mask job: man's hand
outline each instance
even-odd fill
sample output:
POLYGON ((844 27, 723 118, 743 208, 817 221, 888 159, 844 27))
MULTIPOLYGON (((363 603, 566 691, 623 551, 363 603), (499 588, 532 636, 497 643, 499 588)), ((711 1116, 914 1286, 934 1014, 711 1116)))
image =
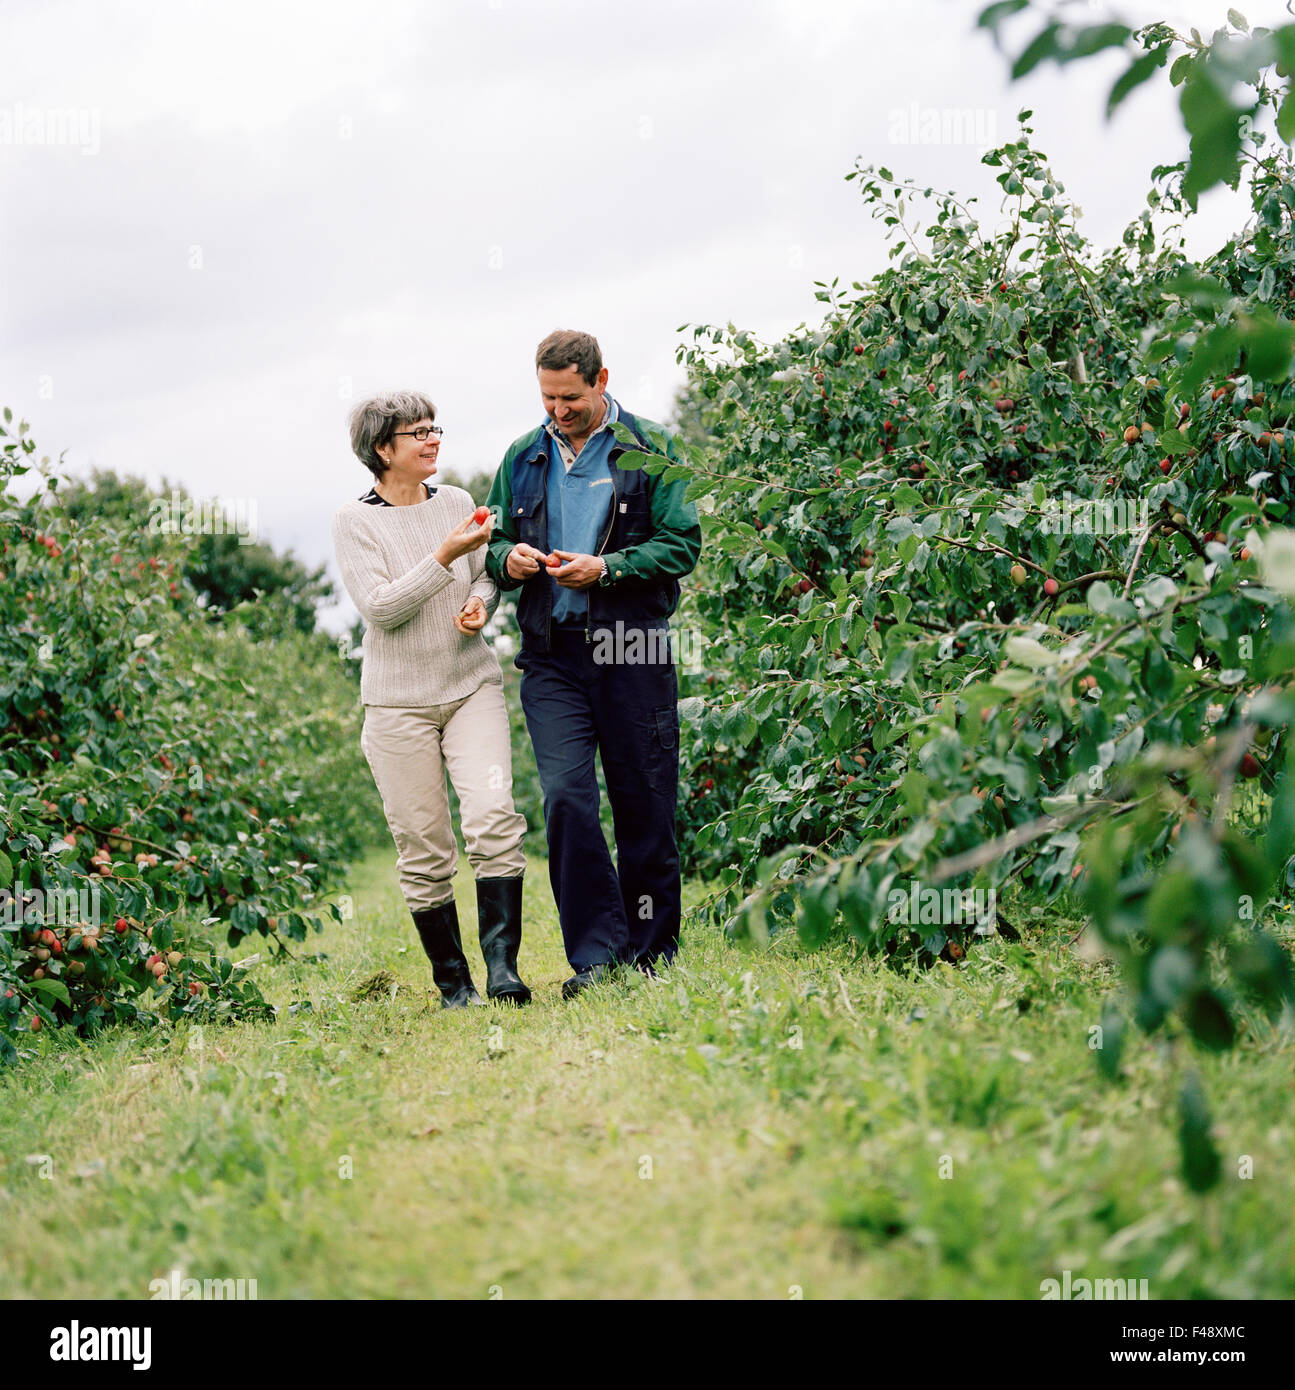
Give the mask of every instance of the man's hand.
POLYGON ((487 621, 487 614, 484 602, 479 596, 473 595, 467 601, 460 612, 454 619, 455 628, 466 636, 480 631, 487 621))
POLYGON ((547 558, 545 553, 525 543, 518 543, 509 551, 505 564, 505 570, 510 577, 517 580, 525 580, 535 575, 544 564, 547 558))
POLYGON ((587 588, 597 583, 602 573, 603 561, 598 557, 558 550, 553 553, 566 563, 549 571, 561 587, 578 590, 587 588))

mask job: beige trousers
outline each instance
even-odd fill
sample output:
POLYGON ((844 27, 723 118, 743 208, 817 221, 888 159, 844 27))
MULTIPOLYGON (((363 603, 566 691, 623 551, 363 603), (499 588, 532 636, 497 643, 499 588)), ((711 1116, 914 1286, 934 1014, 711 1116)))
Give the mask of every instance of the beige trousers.
POLYGON ((526 869, 522 843, 527 823, 513 805, 509 721, 501 684, 485 683, 467 698, 447 704, 413 708, 366 705, 361 744, 383 802, 386 819, 397 847, 400 889, 411 912, 451 900, 458 856, 446 786, 447 772, 459 799, 461 825, 469 860, 476 878, 517 877, 526 869))

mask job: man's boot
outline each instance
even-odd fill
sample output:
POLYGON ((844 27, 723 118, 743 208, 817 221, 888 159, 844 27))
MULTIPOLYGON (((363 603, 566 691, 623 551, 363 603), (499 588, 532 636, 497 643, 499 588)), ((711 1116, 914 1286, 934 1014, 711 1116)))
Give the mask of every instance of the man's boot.
POLYGON ((446 903, 412 912, 413 919, 432 967, 434 980, 441 994, 443 1008, 460 1008, 484 1004, 474 988, 468 963, 463 951, 455 902, 452 897, 446 903))
POLYGON ((482 878, 476 880, 480 944, 487 971, 487 998, 522 1005, 530 1002, 531 992, 517 973, 517 956, 521 941, 523 876, 507 878, 482 878))

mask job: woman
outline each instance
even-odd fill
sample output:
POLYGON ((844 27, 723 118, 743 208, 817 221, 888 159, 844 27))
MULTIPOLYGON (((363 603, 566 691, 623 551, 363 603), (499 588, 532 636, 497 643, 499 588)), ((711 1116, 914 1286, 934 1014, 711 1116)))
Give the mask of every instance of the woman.
POLYGON ((332 525, 338 567, 347 591, 366 623, 361 689, 364 717, 361 744, 376 782, 397 849, 401 890, 428 956, 444 1008, 480 1004, 462 947, 452 885, 458 858, 446 788, 447 771, 458 796, 464 840, 476 881, 480 941, 490 998, 526 1004, 531 993, 516 971, 521 934, 524 819, 513 806, 509 727, 498 660, 480 632, 498 602, 498 590, 485 573, 484 558, 494 519, 475 524, 473 499, 461 488, 428 486, 424 480, 435 472, 441 432, 433 403, 418 392, 393 392, 362 401, 350 412, 350 445, 376 479, 368 494, 339 508, 332 525))

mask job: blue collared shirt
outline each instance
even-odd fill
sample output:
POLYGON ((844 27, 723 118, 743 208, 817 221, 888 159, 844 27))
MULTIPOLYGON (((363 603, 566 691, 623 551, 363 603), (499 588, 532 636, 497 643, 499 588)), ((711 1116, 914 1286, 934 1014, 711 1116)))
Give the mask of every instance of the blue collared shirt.
MULTIPOLYGON (((549 438, 549 466, 546 478, 546 502, 549 551, 563 550, 583 554, 596 554, 606 534, 614 491, 609 455, 616 442, 609 426, 619 417, 618 405, 609 394, 604 393, 604 418, 590 435, 577 455, 565 435, 550 418, 544 425, 549 438)), ((547 581, 552 587, 553 619, 557 622, 584 622, 588 612, 587 591, 564 589, 550 576, 547 581)))

